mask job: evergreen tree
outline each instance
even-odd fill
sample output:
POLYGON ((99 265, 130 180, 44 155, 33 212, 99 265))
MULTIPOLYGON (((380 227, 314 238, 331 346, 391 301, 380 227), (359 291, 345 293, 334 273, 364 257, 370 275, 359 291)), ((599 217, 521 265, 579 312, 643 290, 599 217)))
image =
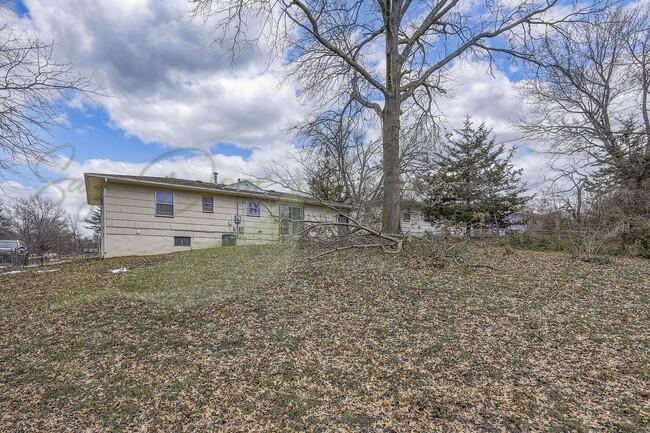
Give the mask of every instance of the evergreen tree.
POLYGON ((3 239, 11 237, 11 221, 6 211, 0 203, 0 239, 3 239))
POLYGON ((95 207, 91 212, 89 216, 84 220, 86 224, 85 228, 92 230, 95 235, 100 236, 102 228, 101 219, 101 208, 95 207))
POLYGON ((468 226, 495 225, 502 227, 508 225, 507 217, 527 202, 528 197, 524 197, 525 186, 520 181, 522 169, 514 169, 512 162, 515 149, 506 152, 503 144, 497 145, 484 124, 475 129, 468 117, 463 128, 447 135, 447 144, 442 152, 438 153, 430 171, 417 182, 417 189, 424 200, 426 216, 431 220, 443 219, 455 223, 464 223, 468 226))
POLYGON ((348 197, 345 186, 334 164, 330 159, 330 156, 326 154, 323 158, 321 158, 316 162, 316 166, 308 180, 309 191, 316 197, 322 200, 327 201, 342 203, 347 201, 348 197))
POLYGON ((627 119, 622 122, 621 132, 617 134, 611 140, 613 144, 607 148, 608 152, 603 152, 596 161, 600 168, 595 174, 593 183, 602 191, 611 192, 619 187, 630 190, 641 189, 650 182, 650 145, 648 135, 642 128, 638 126, 634 119, 627 119))

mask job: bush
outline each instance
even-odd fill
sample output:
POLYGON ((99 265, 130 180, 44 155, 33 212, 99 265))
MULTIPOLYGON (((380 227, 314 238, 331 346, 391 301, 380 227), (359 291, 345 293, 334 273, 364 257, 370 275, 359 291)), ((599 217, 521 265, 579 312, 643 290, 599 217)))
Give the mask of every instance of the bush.
POLYGON ((628 242, 633 243, 635 251, 637 255, 643 258, 650 259, 650 222, 644 226, 632 231, 628 236, 628 242))
POLYGON ((632 255, 650 259, 650 219, 646 216, 640 216, 640 217, 628 219, 627 228, 621 235, 620 240, 623 247, 628 255, 632 255))
POLYGON ((528 233, 519 234, 514 233, 507 235, 506 244, 514 248, 539 251, 547 251, 552 249, 550 240, 544 236, 528 233))

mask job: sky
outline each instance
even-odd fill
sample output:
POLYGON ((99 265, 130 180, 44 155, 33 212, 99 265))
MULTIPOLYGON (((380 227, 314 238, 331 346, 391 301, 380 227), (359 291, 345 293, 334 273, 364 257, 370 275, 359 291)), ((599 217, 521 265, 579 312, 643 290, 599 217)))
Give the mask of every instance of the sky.
MULTIPOLYGON (((92 77, 103 93, 92 100, 76 98, 64 106, 64 127, 55 129, 49 139, 56 147, 57 168, 39 167, 31 170, 24 166, 0 184, 4 192, 14 196, 42 194, 57 200, 65 209, 84 217, 88 211, 83 184, 83 172, 136 174, 210 180, 213 172, 219 172, 220 181, 227 182, 249 175, 261 174, 264 164, 284 159, 295 151, 286 129, 307 110, 306 102, 297 100, 298 86, 286 79, 282 65, 270 63, 263 49, 244 52, 234 59, 213 42, 215 36, 202 20, 188 18, 188 6, 185 0, 24 0, 17 4, 17 22, 47 39, 54 40, 57 57, 74 63, 77 69, 92 77)), ((456 88, 439 102, 449 128, 458 127, 468 114, 477 122, 485 121, 500 141, 518 144, 509 120, 527 110, 515 87, 521 71, 511 65, 499 65, 488 74, 486 64, 456 62, 451 70, 456 88)), ((516 165, 524 169, 523 177, 531 189, 539 188, 546 170, 544 159, 522 144, 517 152, 516 165)))

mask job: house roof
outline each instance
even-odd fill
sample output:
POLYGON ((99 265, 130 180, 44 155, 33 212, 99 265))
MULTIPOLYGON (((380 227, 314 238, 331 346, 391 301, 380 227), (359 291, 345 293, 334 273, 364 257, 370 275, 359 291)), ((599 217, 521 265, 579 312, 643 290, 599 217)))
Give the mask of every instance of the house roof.
POLYGON ((234 184, 227 185, 197 180, 191 180, 168 177, 141 176, 94 173, 85 173, 84 177, 88 205, 100 205, 102 201, 102 191, 105 183, 115 183, 145 185, 155 187, 165 186, 169 188, 207 192, 218 195, 256 198, 297 203, 311 204, 317 206, 330 206, 335 208, 350 209, 349 205, 330 202, 323 202, 310 196, 292 193, 285 193, 261 189, 249 181, 240 181, 234 184))

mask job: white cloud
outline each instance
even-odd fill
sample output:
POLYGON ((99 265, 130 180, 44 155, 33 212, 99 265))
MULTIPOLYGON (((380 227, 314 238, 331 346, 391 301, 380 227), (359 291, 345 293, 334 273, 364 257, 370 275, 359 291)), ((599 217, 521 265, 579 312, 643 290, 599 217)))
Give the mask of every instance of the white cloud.
POLYGON ((457 61, 451 69, 454 88, 449 95, 449 99, 440 102, 449 122, 455 128, 460 127, 466 116, 470 115, 475 122, 485 122, 498 135, 509 135, 499 138, 510 139, 515 133, 511 125, 511 119, 525 112, 525 106, 515 87, 515 83, 509 79, 506 74, 494 66, 491 73, 487 62, 457 61))
POLYGON ((55 39, 57 48, 62 56, 75 62, 76 66, 92 75, 97 83, 114 96, 98 100, 109 113, 112 125, 146 142, 154 142, 174 147, 201 147, 205 149, 219 142, 229 142, 245 147, 275 145, 283 140, 282 129, 299 114, 293 88, 288 82, 279 88, 281 73, 274 65, 267 65, 264 49, 243 51, 234 60, 213 42, 213 37, 200 19, 189 21, 185 0, 160 1, 156 0, 123 1, 101 0, 81 3, 75 0, 25 0, 34 26, 40 32, 55 39))
POLYGON ((8 180, 9 181, 0 182, 0 206, 2 203, 2 201, 8 202, 11 200, 1 200, 4 199, 3 195, 9 198, 28 197, 33 195, 34 191, 33 189, 16 181, 8 180))
POLYGON ((518 147, 514 162, 517 168, 524 168, 522 179, 533 192, 538 191, 549 171, 546 156, 533 150, 540 147, 520 138, 512 123, 513 119, 526 113, 528 109, 515 84, 505 73, 494 66, 491 72, 488 64, 483 62, 457 61, 451 69, 454 87, 447 98, 440 101, 440 105, 445 114, 448 125, 452 129, 461 127, 466 115, 470 115, 475 125, 484 122, 491 129, 498 143, 502 142, 506 144, 506 149, 513 145, 518 147))
POLYGON ((196 147, 207 148, 216 142, 235 143, 242 147, 262 147, 276 144, 284 139, 283 128, 288 126, 288 121, 295 118, 291 101, 293 97, 290 88, 277 89, 277 80, 269 76, 247 78, 208 77, 194 81, 191 85, 184 85, 182 91, 176 88, 160 89, 156 95, 143 99, 136 95, 130 94, 115 99, 107 100, 105 105, 110 113, 113 124, 146 142, 164 143, 176 147, 196 147))

